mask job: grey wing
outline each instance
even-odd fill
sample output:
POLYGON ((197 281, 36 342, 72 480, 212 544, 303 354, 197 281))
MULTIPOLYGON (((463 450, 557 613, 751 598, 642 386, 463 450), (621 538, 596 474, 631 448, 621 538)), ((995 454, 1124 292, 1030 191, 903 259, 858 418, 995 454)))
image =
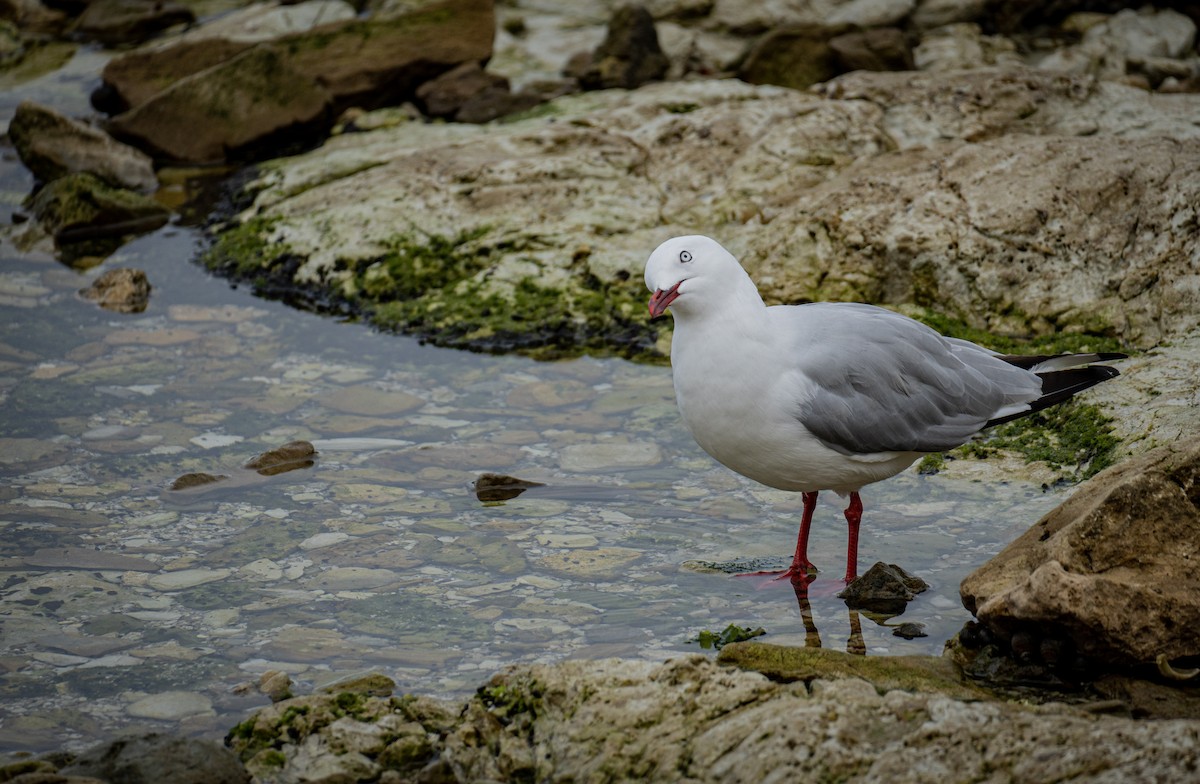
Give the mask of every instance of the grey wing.
POLYGON ((846 455, 902 451, 937 452, 965 443, 1000 412, 1021 411, 1040 394, 1041 380, 1031 372, 1010 365, 987 350, 963 341, 947 339, 928 327, 891 311, 864 305, 816 303, 795 308, 812 310, 804 315, 806 344, 798 347, 798 365, 815 386, 815 393, 800 404, 797 414, 803 425, 826 445, 846 455))

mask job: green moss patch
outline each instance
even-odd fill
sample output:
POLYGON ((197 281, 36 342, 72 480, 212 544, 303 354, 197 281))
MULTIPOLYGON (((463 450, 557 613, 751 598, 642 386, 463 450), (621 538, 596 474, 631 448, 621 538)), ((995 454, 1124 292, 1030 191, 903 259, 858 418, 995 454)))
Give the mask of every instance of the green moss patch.
POLYGON ((565 284, 551 288, 529 275, 510 286, 490 285, 486 277, 499 251, 519 256, 521 248, 510 245, 495 246, 482 240, 489 230, 482 228, 453 237, 413 233, 393 236, 383 257, 349 265, 353 276, 346 288, 366 318, 379 329, 415 335, 435 345, 496 353, 516 352, 542 359, 555 359, 588 353, 609 354, 633 357, 653 352, 655 334, 644 314, 642 292, 635 282, 620 280, 601 281, 588 271, 580 258, 572 259, 565 284))
POLYGON ((1002 449, 1020 453, 1029 461, 1043 461, 1055 469, 1069 469, 1072 474, 1062 477, 1072 482, 1089 478, 1115 461, 1119 440, 1112 432, 1111 421, 1097 406, 1076 401, 1070 401, 996 427, 988 437, 957 448, 952 454, 984 459, 1002 449))
POLYGON ((1118 339, 1107 334, 1104 325, 1097 323, 1092 326, 1094 331, 1078 333, 1057 333, 1024 339, 995 334, 971 327, 959 319, 928 309, 920 309, 907 314, 947 336, 967 340, 999 352, 1015 354, 1047 354, 1093 352, 1111 352, 1124 350, 1118 339))

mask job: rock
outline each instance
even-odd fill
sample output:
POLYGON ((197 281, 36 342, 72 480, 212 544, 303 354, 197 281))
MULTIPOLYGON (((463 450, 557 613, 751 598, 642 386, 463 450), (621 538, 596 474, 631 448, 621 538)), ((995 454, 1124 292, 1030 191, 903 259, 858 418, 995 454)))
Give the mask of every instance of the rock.
POLYGON ((977 22, 983 15, 987 0, 919 0, 910 18, 911 25, 919 30, 929 30, 951 24, 965 22, 977 22))
POLYGON ((256 44, 208 39, 133 54, 113 61, 105 72, 106 85, 116 94, 108 103, 133 107, 110 121, 110 132, 171 160, 205 162, 256 156, 285 137, 312 142, 328 129, 341 111, 354 104, 370 108, 410 99, 419 85, 462 62, 484 62, 491 54, 494 20, 491 3, 472 0, 445 0, 404 15, 338 22, 256 44))
POLYGON ((513 94, 507 78, 484 71, 477 62, 468 62, 438 77, 427 82, 417 89, 416 96, 429 116, 444 118, 461 122, 481 123, 493 120, 516 111, 526 110, 544 101, 541 96, 529 93, 513 94))
POLYGON ((1136 722, 1126 718, 1093 715, 1059 704, 1033 708, 1014 702, 996 702, 959 679, 947 661, 931 657, 857 657, 821 649, 790 650, 748 642, 725 645, 720 658, 746 667, 765 663, 771 679, 758 672, 724 667, 703 656, 680 657, 661 664, 613 659, 516 666, 494 677, 461 707, 428 700, 317 695, 284 701, 262 710, 229 732, 228 742, 259 777, 292 782, 320 771, 328 775, 377 777, 381 780, 458 781, 589 781, 706 782, 794 780, 941 781, 968 776, 1047 783, 1072 779, 1183 780, 1200 761, 1200 721, 1136 722))
POLYGON ((823 26, 804 25, 775 28, 754 43, 738 70, 738 77, 752 84, 771 84, 797 89, 804 89, 832 78, 841 72, 837 56, 829 41, 847 33, 847 28, 828 28, 823 26))
POLYGON ((960 23, 937 28, 925 34, 913 51, 914 66, 920 71, 952 72, 1001 65, 1022 65, 1015 42, 1008 38, 998 35, 984 35, 978 24, 970 23, 960 23))
POLYGON ((245 194, 254 204, 205 256, 210 268, 281 291, 341 301, 382 328, 405 332, 442 345, 556 356, 590 350, 629 354, 660 353, 659 325, 646 322, 641 270, 647 250, 672 233, 710 232, 741 258, 771 303, 840 298, 924 307, 965 320, 972 326, 1011 335, 1092 334, 1146 347, 1194 328, 1197 303, 1190 276, 1200 100, 1026 68, 993 68, 954 73, 854 72, 828 81, 814 94, 724 80, 690 81, 560 97, 531 118, 483 127, 406 124, 341 139, 266 170, 245 194), (426 234, 397 231, 415 224, 426 234))
POLYGON ((326 684, 321 687, 320 692, 330 694, 342 694, 346 693, 378 697, 390 697, 397 686, 392 679, 378 672, 368 672, 348 675, 326 684))
MULTIPOLYGON (((49 8, 38 0, 0 0, 0 20, 11 24, 11 32, 15 34, 18 30, 27 34, 47 35, 57 37, 62 34, 69 21, 67 13, 57 8, 49 8)), ((13 40, 17 40, 17 36, 13 35, 13 40)))
POLYGON ((829 45, 837 59, 840 71, 868 70, 873 71, 895 71, 912 70, 914 66, 913 55, 904 33, 900 29, 887 27, 851 32, 830 39, 829 45))
POLYGON ((87 40, 96 40, 107 46, 129 43, 139 43, 172 26, 195 22, 195 16, 191 9, 184 5, 168 0, 90 0, 72 28, 75 34, 87 40))
POLYGON ((110 120, 108 127, 112 134, 153 152, 156 157, 177 162, 216 163, 231 157, 253 156, 253 145, 290 129, 320 124, 328 115, 333 96, 322 86, 310 80, 293 67, 292 59, 285 51, 270 45, 259 45, 205 70, 182 78, 144 102, 110 120))
POLYGON ((908 603, 918 594, 928 589, 928 584, 920 578, 910 574, 897 565, 877 562, 865 573, 847 585, 845 589, 837 595, 852 609, 860 609, 889 616, 901 614, 908 603))
POLYGON ((87 299, 96 301, 103 308, 121 313, 143 313, 147 307, 151 288, 146 275, 143 271, 129 268, 113 268, 94 280, 90 287, 80 290, 80 295, 87 299))
POLYGON ((827 25, 841 25, 846 24, 861 28, 885 27, 899 24, 913 11, 916 5, 915 0, 849 0, 851 1, 840 5, 823 20, 827 25))
POLYGON ((666 74, 670 64, 660 46, 653 19, 643 6, 626 3, 615 10, 609 24, 606 38, 587 60, 570 69, 569 75, 575 76, 584 88, 592 90, 614 88, 632 89, 653 81, 661 80, 666 74))
POLYGON ((102 85, 91 96, 92 105, 110 114, 119 114, 131 108, 145 104, 165 89, 185 78, 227 62, 252 47, 253 42, 206 37, 198 39, 184 39, 168 48, 149 47, 122 53, 109 60, 102 71, 102 85))
POLYGON ((1200 72, 1200 60, 1193 49, 1196 35, 1196 25, 1189 17, 1170 9, 1157 10, 1147 7, 1137 11, 1127 9, 1086 28, 1079 44, 1053 50, 1038 62, 1039 68, 1072 73, 1084 73, 1111 80, 1120 80, 1136 72, 1144 73, 1156 86, 1169 76, 1186 79, 1200 72))
POLYGON ((67 117, 52 109, 24 100, 18 106, 9 126, 9 137, 26 167, 42 182, 48 182, 71 173, 87 172, 93 174, 113 186, 141 192, 152 192, 159 186, 151 159, 139 150, 120 143, 102 131, 67 117))
POLYGON ((255 471, 264 476, 271 476, 293 470, 312 467, 315 463, 316 450, 310 442, 301 440, 288 443, 260 454, 245 463, 243 467, 255 471))
POLYGON ((324 26, 353 19, 356 15, 355 7, 344 0, 304 0, 300 2, 284 2, 280 0, 268 0, 264 2, 254 2, 191 28, 178 37, 179 42, 193 42, 205 39, 219 39, 234 43, 252 43, 272 40, 291 34, 307 31, 318 26, 324 26))
POLYGON ((293 698, 292 688, 293 684, 291 679, 286 672, 275 670, 269 670, 261 674, 258 685, 258 690, 269 697, 273 703, 293 698))
POLYGON ((52 235, 59 246, 100 238, 118 237, 143 233, 159 228, 168 222, 170 213, 164 206, 145 196, 108 185, 94 175, 86 173, 76 173, 57 178, 43 187, 29 199, 28 205, 46 232, 52 235))
POLYGON ((473 484, 474 489, 477 499, 486 503, 509 500, 518 496, 530 488, 544 486, 544 483, 522 480, 512 476, 490 473, 484 473, 479 476, 473 484))
POLYGON ((850 167, 838 178, 808 190, 755 237, 755 246, 742 260, 769 302, 826 299, 917 304, 956 316, 975 327, 1003 334, 1030 335, 1063 332, 1118 336, 1128 344, 1145 347, 1190 328, 1200 300, 1187 283, 1193 238, 1174 227, 1200 195, 1200 140, 1008 136, 994 140, 939 145, 929 151, 881 156, 850 167), (1143 251, 1130 257, 1128 247, 1143 251), (819 291, 808 282, 821 280, 819 291))
POLYGON ((173 737, 151 732, 146 735, 121 739, 87 749, 59 772, 65 775, 93 776, 113 784, 148 784, 153 781, 162 784, 248 784, 250 776, 232 752, 215 741, 173 737))
POLYGON ((1160 656, 1168 662, 1200 654, 1200 581, 1194 565, 1200 556, 1199 519, 1196 503, 1200 477, 1200 441, 1192 436, 1130 459, 1104 471, 1082 485, 1068 501, 1050 513, 961 584, 963 605, 997 634, 1010 637, 1022 630, 1068 636, 1077 651, 1089 659, 1108 667, 1155 666, 1160 656))
POLYGON ((203 486, 228 479, 228 475, 216 475, 200 472, 193 472, 182 475, 174 480, 170 486, 170 490, 175 491, 186 490, 191 488, 203 486))

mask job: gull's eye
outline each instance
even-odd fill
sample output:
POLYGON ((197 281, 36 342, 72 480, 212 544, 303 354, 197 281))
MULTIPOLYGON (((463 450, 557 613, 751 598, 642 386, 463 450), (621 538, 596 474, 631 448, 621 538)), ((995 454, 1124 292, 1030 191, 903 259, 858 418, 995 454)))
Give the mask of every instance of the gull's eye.
POLYGON ((687 263, 692 261, 692 254, 686 250, 682 250, 679 255, 679 259, 681 263, 687 263))

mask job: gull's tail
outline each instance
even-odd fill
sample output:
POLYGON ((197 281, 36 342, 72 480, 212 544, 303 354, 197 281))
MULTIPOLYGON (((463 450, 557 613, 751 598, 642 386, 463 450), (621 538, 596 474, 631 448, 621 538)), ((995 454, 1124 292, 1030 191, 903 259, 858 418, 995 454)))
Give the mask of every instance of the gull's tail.
POLYGON ((1042 380, 1042 395, 1030 403, 1027 410, 989 420, 986 426, 990 427, 1016 419, 1065 401, 1080 392, 1119 375, 1115 368, 1090 363, 1127 359, 1127 354, 1112 352, 1094 353, 1049 355, 1001 355, 997 357, 1011 364, 1035 372, 1042 380))

